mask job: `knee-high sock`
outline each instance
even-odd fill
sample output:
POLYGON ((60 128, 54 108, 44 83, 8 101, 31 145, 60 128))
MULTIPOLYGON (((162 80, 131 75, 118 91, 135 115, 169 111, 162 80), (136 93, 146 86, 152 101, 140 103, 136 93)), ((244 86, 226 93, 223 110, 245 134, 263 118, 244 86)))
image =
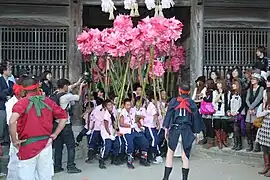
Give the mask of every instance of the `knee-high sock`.
POLYGON ((172 169, 172 167, 166 167, 165 165, 165 168, 163 180, 169 180, 169 177, 171 173, 172 169))

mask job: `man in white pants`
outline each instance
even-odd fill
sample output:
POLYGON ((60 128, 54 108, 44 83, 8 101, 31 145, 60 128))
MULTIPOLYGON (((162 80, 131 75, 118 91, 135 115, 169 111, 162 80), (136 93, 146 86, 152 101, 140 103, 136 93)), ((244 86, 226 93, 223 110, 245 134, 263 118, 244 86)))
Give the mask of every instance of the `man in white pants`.
POLYGON ((10 120, 10 130, 11 140, 14 146, 16 146, 18 150, 18 159, 19 157, 17 179, 20 180, 52 180, 52 174, 53 163, 52 158, 52 142, 62 130, 64 128, 67 117, 67 113, 53 101, 47 97, 41 96, 38 88, 39 84, 37 80, 29 77, 24 79, 21 86, 17 87, 26 93, 26 97, 19 100, 14 106, 12 110, 12 114, 10 120), (53 117, 59 119, 59 124, 55 131, 52 134, 53 122, 53 117))

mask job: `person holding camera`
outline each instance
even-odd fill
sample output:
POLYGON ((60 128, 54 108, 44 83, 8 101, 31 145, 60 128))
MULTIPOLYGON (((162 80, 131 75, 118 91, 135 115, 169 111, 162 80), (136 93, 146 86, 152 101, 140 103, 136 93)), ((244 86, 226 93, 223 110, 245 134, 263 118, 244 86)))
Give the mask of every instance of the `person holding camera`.
MULTIPOLYGON (((53 145, 54 145, 55 152, 54 157, 54 173, 58 173, 64 170, 62 167, 62 157, 63 145, 65 144, 67 148, 68 159, 67 166, 67 172, 70 173, 79 173, 82 171, 81 170, 77 168, 75 162, 74 164, 75 158, 75 149, 76 145, 74 135, 72 128, 72 125, 70 119, 70 114, 68 114, 68 119, 66 123, 66 125, 63 130, 58 136, 55 140, 53 145)), ((65 109, 68 113, 70 108, 73 101, 79 101, 82 95, 82 93, 83 89, 86 85, 85 81, 81 82, 80 85, 79 93, 78 94, 74 94, 68 93, 71 86, 69 80, 65 79, 61 79, 57 81, 57 87, 58 89, 51 97, 56 103, 60 105, 62 109, 65 109)), ((58 124, 58 120, 55 120, 54 125, 55 128, 58 124)), ((74 84, 73 87, 77 87, 74 84)))

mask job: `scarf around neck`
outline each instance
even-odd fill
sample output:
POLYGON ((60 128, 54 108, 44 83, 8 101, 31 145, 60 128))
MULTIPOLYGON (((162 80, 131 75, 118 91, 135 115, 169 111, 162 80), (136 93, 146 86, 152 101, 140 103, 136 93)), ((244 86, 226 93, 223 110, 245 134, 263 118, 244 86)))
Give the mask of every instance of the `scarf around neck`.
POLYGON ((26 112, 27 114, 34 105, 35 108, 36 114, 39 118, 41 115, 41 110, 45 108, 50 109, 48 110, 52 111, 51 107, 44 102, 45 98, 44 96, 30 96, 29 98, 29 102, 28 106, 26 110, 26 112))

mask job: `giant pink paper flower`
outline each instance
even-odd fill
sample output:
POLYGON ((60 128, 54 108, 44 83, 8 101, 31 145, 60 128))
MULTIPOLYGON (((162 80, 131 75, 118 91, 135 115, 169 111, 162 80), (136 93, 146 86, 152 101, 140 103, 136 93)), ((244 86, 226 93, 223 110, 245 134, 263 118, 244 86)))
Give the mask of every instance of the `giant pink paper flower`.
POLYGON ((175 45, 173 45, 172 50, 171 59, 169 62, 167 59, 165 68, 168 69, 169 67, 170 65, 170 67, 173 72, 177 72, 179 71, 181 66, 185 64, 185 55, 184 48, 182 46, 178 47, 175 45))
MULTIPOLYGON (((154 56, 151 58, 156 59, 161 56, 170 56, 170 42, 175 40, 181 37, 183 25, 180 21, 173 18, 167 19, 163 17, 151 17, 153 18, 146 17, 139 22, 136 28, 133 28, 131 17, 124 15, 119 15, 115 20, 112 28, 105 29, 101 32, 97 29, 91 29, 85 30, 77 37, 78 47, 82 54, 87 57, 92 54, 99 56, 110 55, 114 57, 125 57, 129 52, 132 56, 132 58, 130 66, 132 69, 137 68, 139 64, 148 63, 150 59, 150 47, 154 46, 154 56)), ((171 62, 170 66, 173 71, 178 71, 180 67, 184 62, 185 58, 183 48, 177 48, 174 44, 171 53, 171 62)), ((168 68, 169 65, 166 61, 164 68, 168 68)))
POLYGON ((132 28, 133 26, 132 20, 130 16, 126 15, 118 15, 114 21, 113 26, 115 29, 122 30, 122 31, 128 28, 132 28))
POLYGON ((91 54, 93 53, 99 56, 104 54, 102 53, 104 53, 101 47, 100 38, 100 34, 101 34, 99 30, 97 29, 87 29, 89 30, 84 30, 77 38, 78 48, 81 52, 82 54, 86 56, 91 54))
POLYGON ((155 61, 153 64, 153 71, 154 75, 158 77, 162 77, 164 75, 165 71, 162 63, 158 61, 155 61))

